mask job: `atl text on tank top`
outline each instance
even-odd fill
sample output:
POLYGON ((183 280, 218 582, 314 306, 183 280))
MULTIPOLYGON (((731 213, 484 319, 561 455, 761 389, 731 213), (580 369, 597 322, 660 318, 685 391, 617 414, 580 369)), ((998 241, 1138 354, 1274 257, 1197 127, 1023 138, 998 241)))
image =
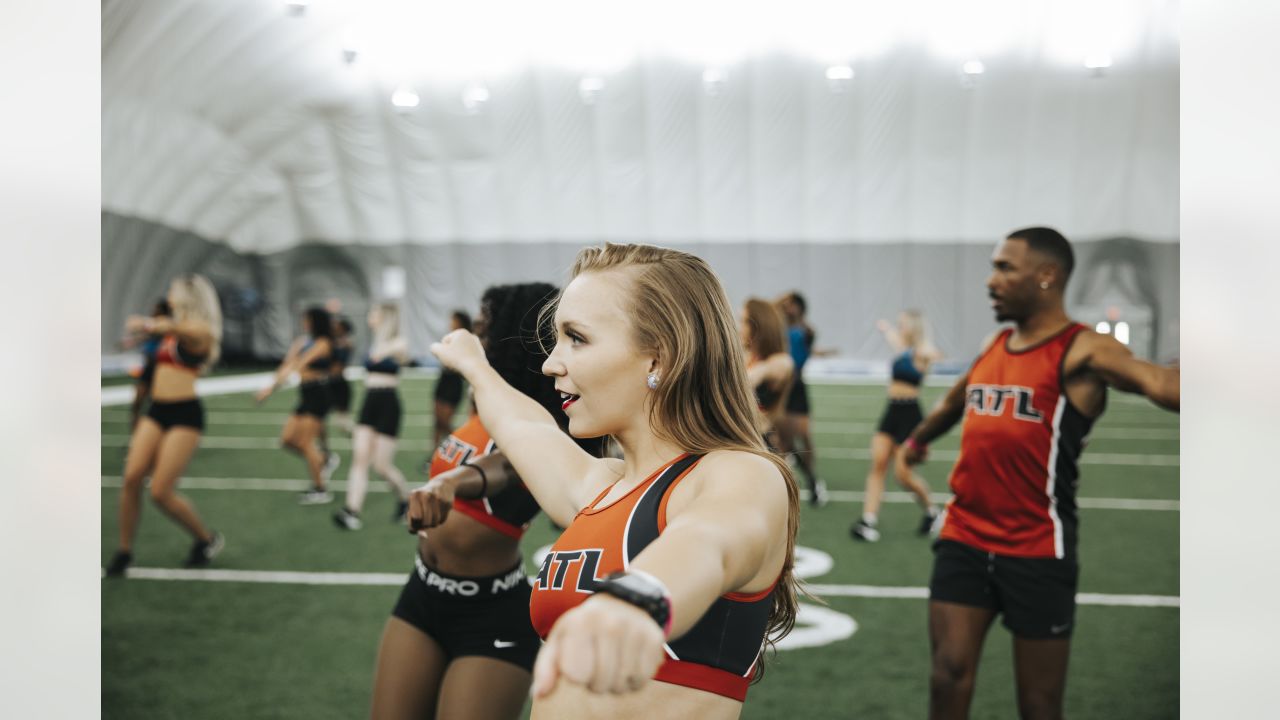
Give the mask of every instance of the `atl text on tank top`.
MULTIPOLYGON (((628 569, 631 561, 662 533, 667 523, 666 506, 672 490, 703 456, 686 454, 669 463, 621 498, 603 507, 597 507, 610 490, 603 491, 593 502, 580 511, 545 558, 534 583, 531 601, 531 616, 535 630, 545 639, 560 616, 585 601, 594 591, 595 583, 616 571, 628 569)), ((741 701, 745 699, 765 638, 775 584, 755 594, 729 593, 719 597, 688 632, 664 645, 666 658, 654 678, 659 681, 699 689, 741 701)))
POLYGON ((1013 329, 1005 330, 971 368, 967 385, 960 453, 949 480, 955 496, 949 504, 940 537, 1001 555, 1048 558, 1075 558, 1078 522, 1076 498, 1079 459, 1093 422, 1069 402, 1064 390, 1063 365, 1068 349, 1085 326, 1073 323, 1052 337, 1017 352, 1007 347, 1013 329))
MULTIPOLYGON (((531 521, 541 509, 522 481, 517 479, 490 497, 471 499, 455 497, 453 509, 511 538, 520 539, 531 521)), ((464 424, 447 437, 433 455, 429 472, 432 478, 463 463, 494 452, 495 444, 481 423, 478 415, 472 415, 464 424)))

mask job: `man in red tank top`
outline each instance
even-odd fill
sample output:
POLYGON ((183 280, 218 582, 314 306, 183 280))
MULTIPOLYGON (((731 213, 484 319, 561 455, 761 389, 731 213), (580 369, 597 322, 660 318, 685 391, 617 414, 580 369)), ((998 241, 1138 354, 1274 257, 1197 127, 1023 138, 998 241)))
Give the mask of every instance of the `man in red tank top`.
POLYGON ((960 453, 949 480, 954 494, 942 521, 930 585, 929 626, 932 655, 930 718, 967 718, 983 640, 998 613, 1012 634, 1019 715, 1023 718, 1061 718, 1078 577, 1076 552, 1078 460, 1091 426, 1105 408, 1107 387, 1144 395, 1162 407, 1178 411, 1180 371, 1136 359, 1124 344, 1072 321, 1064 310, 1065 288, 1075 261, 1069 242, 1054 229, 1037 227, 1014 231, 996 247, 987 286, 997 321, 1015 323, 987 340, 978 359, 904 443, 902 452, 909 465, 923 461, 928 443, 964 419, 960 453))

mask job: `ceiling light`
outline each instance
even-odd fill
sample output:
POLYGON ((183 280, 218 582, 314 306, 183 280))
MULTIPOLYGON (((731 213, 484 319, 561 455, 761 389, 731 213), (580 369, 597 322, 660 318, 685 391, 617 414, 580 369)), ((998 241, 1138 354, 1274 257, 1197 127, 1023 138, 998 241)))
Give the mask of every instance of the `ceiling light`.
POLYGON ((477 113, 490 98, 490 94, 487 88, 481 85, 472 84, 466 87, 462 94, 462 102, 465 109, 472 114, 477 113))
POLYGON ((594 105, 596 100, 603 89, 604 85, 603 79, 597 76, 588 76, 580 79, 578 87, 580 97, 585 105, 594 105))
POLYGON ((979 75, 985 73, 985 65, 979 60, 976 59, 965 62, 962 69, 966 75, 979 75))
POLYGON ((827 79, 833 81, 846 80, 852 80, 855 74, 853 68, 847 65, 835 65, 827 68, 825 74, 827 79))
POLYGON ((393 105, 399 108, 412 108, 418 106, 420 100, 418 94, 407 86, 401 85, 393 94, 391 98, 393 105))

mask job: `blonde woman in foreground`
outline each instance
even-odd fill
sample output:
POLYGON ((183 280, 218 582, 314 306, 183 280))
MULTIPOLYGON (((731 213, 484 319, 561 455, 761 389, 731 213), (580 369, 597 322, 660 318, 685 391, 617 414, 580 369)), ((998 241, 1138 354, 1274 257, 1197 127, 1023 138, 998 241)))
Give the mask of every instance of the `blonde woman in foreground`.
POLYGON ((754 424, 755 402, 748 384, 735 318, 721 284, 705 262, 690 254, 651 246, 608 244, 581 250, 554 313, 556 343, 542 370, 556 379, 573 437, 611 436, 622 448, 625 460, 593 458, 562 433, 546 409, 510 387, 487 363, 479 341, 467 331, 453 331, 431 350, 470 382, 482 422, 550 518, 567 528, 548 554, 532 586, 531 614, 535 630, 546 640, 534 665, 532 718, 738 718, 752 678, 759 676, 766 646, 786 634, 795 623, 798 599, 792 564, 798 513, 797 487, 786 465, 766 450, 754 424))

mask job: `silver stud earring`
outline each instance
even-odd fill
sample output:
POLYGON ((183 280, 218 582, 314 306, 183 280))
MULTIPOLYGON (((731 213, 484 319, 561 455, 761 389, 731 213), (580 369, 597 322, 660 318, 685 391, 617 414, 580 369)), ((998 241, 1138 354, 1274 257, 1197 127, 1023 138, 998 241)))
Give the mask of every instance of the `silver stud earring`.
POLYGON ((648 388, 652 390, 656 390, 658 386, 659 381, 659 377, 656 372, 652 372, 647 375, 647 384, 648 388))
POLYGON ((1047 290, 1050 286, 1048 282, 1044 281, 1043 280, 1040 284, 1041 289, 1047 290))

